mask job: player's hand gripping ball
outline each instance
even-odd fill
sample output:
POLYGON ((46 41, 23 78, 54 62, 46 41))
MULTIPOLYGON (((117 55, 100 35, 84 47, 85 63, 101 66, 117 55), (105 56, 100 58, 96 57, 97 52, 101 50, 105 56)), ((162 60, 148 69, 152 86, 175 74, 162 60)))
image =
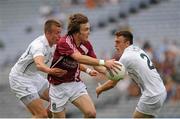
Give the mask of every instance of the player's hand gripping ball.
POLYGON ((117 64, 115 68, 109 69, 106 70, 106 76, 109 78, 107 79, 114 80, 122 80, 124 78, 125 74, 125 68, 123 64, 118 61, 115 61, 117 64))

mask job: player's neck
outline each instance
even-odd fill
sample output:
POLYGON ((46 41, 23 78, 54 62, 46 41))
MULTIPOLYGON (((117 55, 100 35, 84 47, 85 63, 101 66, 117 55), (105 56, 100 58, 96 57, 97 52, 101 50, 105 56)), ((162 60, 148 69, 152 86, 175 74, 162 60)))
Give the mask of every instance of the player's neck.
POLYGON ((81 42, 78 38, 78 36, 77 38, 74 34, 73 38, 74 42, 78 48, 80 46, 81 42))
POLYGON ((51 48, 53 45, 53 44, 50 39, 47 35, 45 35, 48 43, 51 48))

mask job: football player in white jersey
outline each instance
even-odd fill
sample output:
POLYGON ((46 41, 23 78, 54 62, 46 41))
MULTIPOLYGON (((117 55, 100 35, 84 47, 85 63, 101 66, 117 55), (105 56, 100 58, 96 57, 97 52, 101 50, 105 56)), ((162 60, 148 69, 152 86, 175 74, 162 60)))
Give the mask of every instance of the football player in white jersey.
MULTIPOLYGON (((158 113, 164 102, 166 98, 166 90, 162 80, 156 69, 153 65, 148 55, 141 49, 140 48, 133 45, 133 36, 131 32, 127 31, 119 31, 115 33, 115 47, 118 52, 119 52, 121 56, 119 60, 125 67, 128 74, 131 79, 135 81, 140 88, 142 94, 135 110, 133 116, 135 118, 151 118, 156 117, 158 113)), ((116 85, 118 81, 110 80, 108 80, 108 81, 101 85, 96 88, 97 97, 98 96, 104 91, 108 90, 112 88, 116 85)))
POLYGON ((57 76, 62 76, 68 71, 57 68, 49 68, 47 64, 52 58, 55 49, 55 45, 60 36, 61 30, 61 26, 60 22, 52 19, 51 20, 47 20, 44 25, 44 35, 42 35, 35 39, 28 47, 25 52, 24 52, 16 63, 11 70, 9 77, 10 86, 11 90, 15 93, 16 97, 22 101, 26 106, 33 116, 33 118, 48 118, 48 112, 44 106, 43 105, 43 101, 42 99, 49 101, 49 87, 48 80, 41 76, 39 71, 49 74, 57 76))

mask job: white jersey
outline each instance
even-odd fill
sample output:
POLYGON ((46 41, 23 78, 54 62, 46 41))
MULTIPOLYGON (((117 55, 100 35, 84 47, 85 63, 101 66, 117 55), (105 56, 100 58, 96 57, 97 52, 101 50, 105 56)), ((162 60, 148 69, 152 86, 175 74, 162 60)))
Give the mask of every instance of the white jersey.
POLYGON ((129 76, 136 82, 141 89, 142 94, 146 96, 150 96, 150 97, 158 95, 165 91, 165 88, 162 80, 160 77, 160 76, 155 68, 152 63, 150 59, 146 53, 141 49, 138 47, 132 45, 128 47, 124 50, 124 51, 120 59, 118 60, 122 63, 123 63, 129 76))
POLYGON ((35 58, 37 56, 44 56, 44 63, 47 64, 48 64, 48 62, 52 60, 52 57, 55 50, 55 46, 51 47, 49 45, 48 41, 45 36, 46 35, 42 35, 37 38, 30 44, 26 50, 22 55, 17 62, 13 67, 11 71, 11 74, 26 74, 32 76, 37 74, 38 73, 39 73, 35 65, 33 58, 35 58))

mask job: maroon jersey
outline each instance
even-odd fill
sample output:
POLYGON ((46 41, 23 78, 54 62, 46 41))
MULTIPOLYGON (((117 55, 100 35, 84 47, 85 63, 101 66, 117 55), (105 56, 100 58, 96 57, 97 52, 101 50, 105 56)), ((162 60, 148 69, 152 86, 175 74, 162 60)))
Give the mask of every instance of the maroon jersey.
POLYGON ((72 36, 67 36, 67 35, 65 36, 60 38, 60 39, 57 44, 55 52, 51 66, 62 69, 67 70, 67 74, 63 75, 62 77, 58 77, 50 75, 48 75, 48 78, 49 82, 55 85, 61 84, 62 83, 76 81, 80 81, 80 76, 79 63, 70 56, 71 55, 76 51, 79 51, 81 54, 96 58, 96 56, 94 52, 93 48, 89 41, 87 43, 83 44, 81 44, 78 48, 76 45, 72 36), (62 60, 59 60, 60 59, 62 60))

